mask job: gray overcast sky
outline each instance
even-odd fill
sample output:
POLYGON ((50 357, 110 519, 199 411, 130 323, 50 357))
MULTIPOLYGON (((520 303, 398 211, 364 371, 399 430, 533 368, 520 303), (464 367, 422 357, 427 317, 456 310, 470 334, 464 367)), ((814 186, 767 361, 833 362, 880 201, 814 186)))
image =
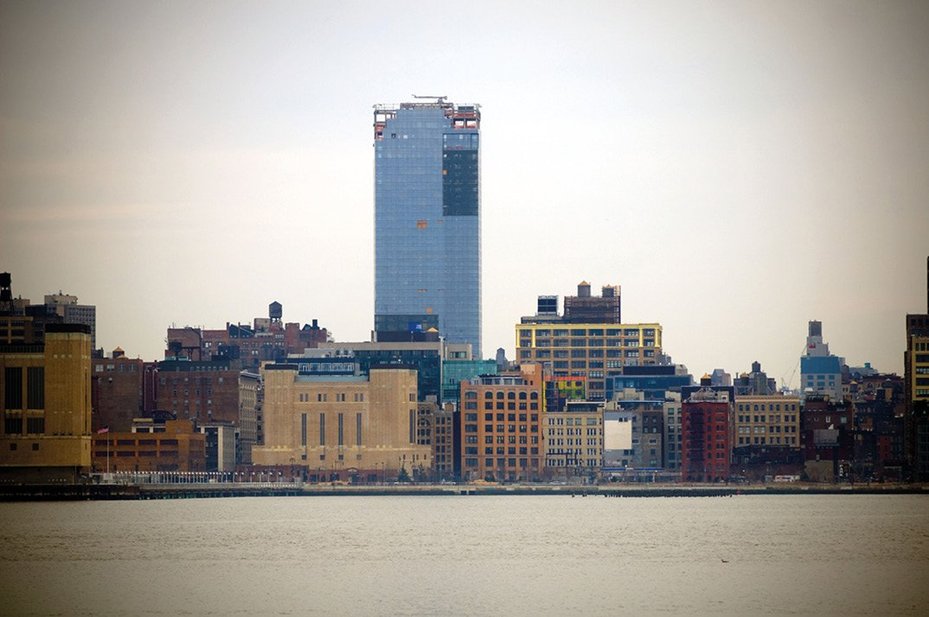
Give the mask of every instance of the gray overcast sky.
POLYGON ((624 321, 663 323, 665 351, 699 375, 718 366, 737 373, 758 359, 771 376, 789 379, 804 347, 807 320, 821 319, 830 349, 856 366, 868 360, 881 370, 902 372, 904 314, 926 311, 925 266, 929 248, 929 3, 923 2, 401 2, 0 2, 0 269, 13 272, 13 292, 36 301, 58 289, 98 306, 98 345, 148 359, 161 358, 167 325, 216 327, 265 315, 270 301, 282 301, 285 321, 319 320, 339 340, 367 340, 373 321, 373 187, 372 104, 407 101, 413 92, 482 105, 483 324, 486 355, 502 345, 513 358, 514 323, 534 311, 537 294, 573 294, 579 281, 622 285, 624 321))

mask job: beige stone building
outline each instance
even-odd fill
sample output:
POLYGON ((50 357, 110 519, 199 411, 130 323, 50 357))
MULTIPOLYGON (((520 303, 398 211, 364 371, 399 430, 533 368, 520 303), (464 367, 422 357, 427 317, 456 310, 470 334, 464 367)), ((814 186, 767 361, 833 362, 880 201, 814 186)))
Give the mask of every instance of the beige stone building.
POLYGON ((736 398, 733 447, 756 446, 786 446, 800 449, 800 424, 801 404, 798 396, 768 395, 766 396, 740 396, 736 398))
POLYGON ((3 421, 0 427, 0 479, 27 482, 76 482, 91 469, 91 340, 89 327, 77 324, 50 324, 46 327, 44 343, 9 343, 0 345, 0 401, 2 405, 3 421))
POLYGON ((600 472, 603 459, 603 407, 602 403, 582 402, 568 402, 564 410, 548 411, 543 415, 545 464, 547 475, 557 478, 580 478, 592 476, 600 472))
POLYGON ((296 364, 266 365, 263 371, 264 397, 263 405, 264 443, 253 448, 252 459, 254 465, 301 469, 308 480, 345 480, 374 481, 396 479, 403 469, 409 477, 428 475, 431 470, 431 445, 417 445, 418 410, 417 405, 417 375, 415 370, 403 368, 372 368, 369 379, 361 376, 301 375, 296 364))

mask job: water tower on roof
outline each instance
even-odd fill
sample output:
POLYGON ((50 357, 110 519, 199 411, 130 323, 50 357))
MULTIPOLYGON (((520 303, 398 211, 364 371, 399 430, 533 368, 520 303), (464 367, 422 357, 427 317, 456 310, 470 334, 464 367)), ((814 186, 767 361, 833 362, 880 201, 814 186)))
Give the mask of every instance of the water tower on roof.
POLYGON ((280 322, 282 317, 282 304, 274 300, 269 306, 269 317, 272 322, 280 322))

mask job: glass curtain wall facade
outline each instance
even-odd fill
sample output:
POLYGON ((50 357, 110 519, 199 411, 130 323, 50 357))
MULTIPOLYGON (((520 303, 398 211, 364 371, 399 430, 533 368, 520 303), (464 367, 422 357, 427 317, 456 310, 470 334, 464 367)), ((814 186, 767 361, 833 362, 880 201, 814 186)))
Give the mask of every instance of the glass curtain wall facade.
POLYGON ((431 103, 404 103, 395 107, 375 106, 375 330, 395 338, 408 332, 411 338, 438 323, 439 334, 451 343, 471 343, 474 358, 481 358, 481 275, 480 260, 479 111, 477 106, 457 106, 441 98, 431 103))

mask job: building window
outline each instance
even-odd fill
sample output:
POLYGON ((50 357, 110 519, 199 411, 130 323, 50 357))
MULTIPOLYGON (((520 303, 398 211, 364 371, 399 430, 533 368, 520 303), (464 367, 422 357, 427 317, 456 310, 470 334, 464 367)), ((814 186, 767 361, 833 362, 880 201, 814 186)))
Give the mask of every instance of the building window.
POLYGON ((37 410, 44 409, 44 367, 27 367, 27 408, 37 410))
POLYGON ((319 446, 326 446, 325 434, 326 430, 325 423, 325 413, 319 413, 319 446))
POLYGON ((22 402, 22 367, 5 367, 5 379, 4 383, 5 387, 4 404, 4 408, 8 410, 19 410, 23 408, 22 402))
POLYGON ((43 434, 45 431, 45 421, 44 417, 28 417, 27 420, 27 433, 32 434, 43 434))
POLYGON ((22 417, 6 417, 4 421, 4 430, 5 434, 11 435, 20 434, 22 433, 22 417))

